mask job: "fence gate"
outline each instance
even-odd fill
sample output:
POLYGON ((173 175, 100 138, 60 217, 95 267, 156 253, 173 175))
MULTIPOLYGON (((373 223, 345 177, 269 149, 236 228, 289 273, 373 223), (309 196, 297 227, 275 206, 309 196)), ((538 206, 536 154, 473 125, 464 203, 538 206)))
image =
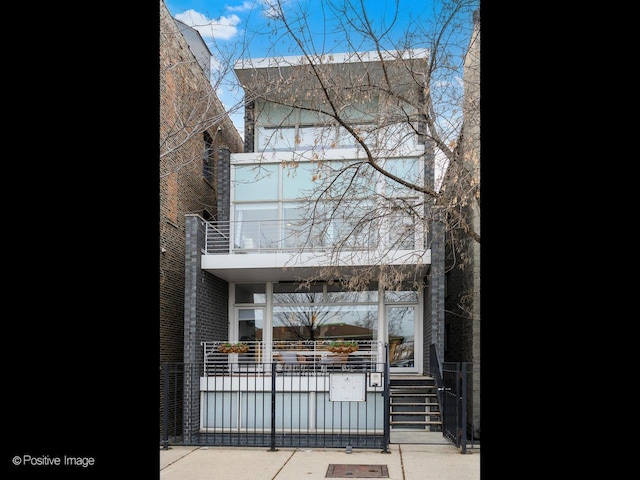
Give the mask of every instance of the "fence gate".
POLYGON ((461 453, 466 453, 467 443, 467 374, 468 370, 472 364, 467 362, 443 362, 442 367, 442 383, 439 389, 443 423, 443 435, 461 449, 461 453))

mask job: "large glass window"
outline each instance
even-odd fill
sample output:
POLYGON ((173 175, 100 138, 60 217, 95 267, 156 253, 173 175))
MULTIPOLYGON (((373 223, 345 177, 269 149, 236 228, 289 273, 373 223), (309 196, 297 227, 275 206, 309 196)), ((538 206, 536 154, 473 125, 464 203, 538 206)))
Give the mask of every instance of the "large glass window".
POLYGON ((323 171, 325 175, 324 181, 327 186, 330 186, 328 193, 330 197, 337 198, 343 198, 345 192, 349 192, 351 198, 357 197, 362 198, 369 198, 376 194, 377 184, 380 180, 380 176, 367 162, 354 160, 352 161, 334 161, 326 163, 323 167, 323 171))
MULTIPOLYGON (((423 179, 424 171, 422 164, 422 157, 411 157, 409 158, 401 158, 387 159, 384 163, 383 167, 392 174, 412 184, 421 185, 424 183, 423 179)), ((394 193, 398 195, 407 196, 415 195, 415 191, 402 186, 396 182, 389 179, 386 183, 386 192, 389 196, 394 193)))
POLYGON ((296 284, 286 283, 274 283, 273 288, 273 300, 274 304, 315 304, 323 302, 323 285, 311 285, 309 289, 305 288, 301 290, 297 289, 296 284))
POLYGON ((322 340, 377 340, 378 309, 377 300, 377 291, 361 292, 352 292, 340 291, 338 286, 313 285, 309 290, 296 290, 295 284, 274 284, 273 306, 273 340, 317 341, 322 340))
POLYGON ((312 206, 296 203, 283 204, 284 236, 283 238, 285 247, 297 247, 314 248, 328 245, 329 241, 329 233, 330 223, 326 217, 326 210, 322 204, 318 205, 314 204, 312 206), (308 221, 313 217, 313 222, 308 221))
POLYGON ((238 304, 246 303, 251 304, 262 304, 266 303, 265 284, 263 283, 254 283, 250 284, 235 284, 235 303, 238 304))
MULTIPOLYGON (((273 291, 271 302, 267 302, 266 293, 269 284, 261 283, 234 284, 238 340, 261 342, 266 339, 274 342, 273 349, 289 348, 291 342, 296 342, 296 347, 303 350, 312 346, 311 342, 322 342, 368 340, 386 340, 390 343, 393 368, 414 367, 414 347, 417 307, 419 299, 418 292, 408 285, 401 291, 384 291, 385 310, 380 312, 378 285, 374 281, 366 291, 345 291, 338 282, 330 285, 321 283, 314 284, 309 288, 300 288, 297 282, 271 283, 273 291), (380 338, 379 321, 385 321, 388 339, 380 338), (265 304, 271 304, 271 311, 266 311, 265 304)), ((263 344, 251 344, 252 354, 261 359, 263 344)))
POLYGON ((279 166, 275 164, 269 164, 265 165, 235 165, 234 188, 234 197, 235 201, 267 200, 277 200, 279 197, 279 166))
POLYGON ((336 133, 335 127, 319 126, 302 126, 298 128, 296 147, 297 150, 307 150, 322 147, 332 148, 337 146, 336 133))
POLYGON ((294 109, 275 104, 258 102, 260 106, 257 111, 256 126, 257 140, 256 145, 258 151, 308 150, 317 147, 334 147, 336 141, 335 137, 336 131, 335 127, 326 124, 329 118, 320 113, 305 109, 294 109))
POLYGON ((289 166, 283 167, 283 179, 282 198, 285 200, 296 200, 309 197, 317 186, 319 184, 318 179, 318 163, 301 163, 296 166, 289 166))
POLYGON ((379 220, 373 207, 373 202, 365 200, 360 201, 344 201, 326 206, 327 211, 332 212, 331 223, 327 231, 329 239, 329 243, 333 244, 340 242, 349 248, 358 249, 373 247, 377 242, 380 229, 379 220))
POLYGON ((236 224, 234 241, 235 243, 235 248, 246 249, 269 249, 278 248, 280 245, 281 234, 279 229, 281 224, 278 219, 278 205, 275 203, 260 203, 258 204, 237 204, 234 210, 236 224))
MULTIPOLYGON (((327 301, 333 303, 377 303, 378 299, 378 290, 360 291, 342 291, 339 285, 332 285, 327 287, 327 301)), ((377 283, 373 288, 376 288, 377 283)))
POLYGON ((377 336, 377 305, 319 305, 300 305, 274 306, 273 313, 273 340, 309 340, 313 341, 324 340, 375 340, 377 336))
POLYGON ((240 341, 259 341, 263 339, 264 322, 263 309, 242 308, 238 310, 238 337, 240 341))
MULTIPOLYGON (((280 164, 248 165, 235 165, 233 198, 234 242, 234 249, 287 249, 329 247, 339 242, 346 248, 373 248, 381 244, 386 248, 413 249, 417 244, 416 237, 422 230, 414 211, 424 208, 415 192, 381 176, 365 162, 337 160, 324 162, 302 162, 295 166, 280 164), (383 201, 380 194, 390 197, 383 201), (348 199, 344 197, 345 191, 349 193, 348 199)), ((385 165, 391 172, 413 181, 418 181, 422 171, 417 158, 388 160, 385 165)))
POLYGON ((338 146, 342 148, 354 148, 357 144, 356 140, 352 134, 342 127, 339 126, 337 138, 338 146))
MULTIPOLYGON (((415 248, 416 242, 416 222, 420 221, 419 217, 412 216, 407 207, 404 210, 400 204, 399 208, 395 208, 385 219, 384 232, 389 234, 386 237, 390 249, 411 249, 415 248)), ((409 200, 406 204, 410 204, 409 200)))
POLYGON ((418 295, 417 291, 413 289, 407 288, 406 290, 396 291, 385 291, 384 295, 386 303, 418 303, 418 295))
POLYGON ((287 127, 271 128, 259 127, 256 130, 258 140, 257 145, 259 152, 265 151, 284 150, 295 150, 296 144, 296 127, 287 127))

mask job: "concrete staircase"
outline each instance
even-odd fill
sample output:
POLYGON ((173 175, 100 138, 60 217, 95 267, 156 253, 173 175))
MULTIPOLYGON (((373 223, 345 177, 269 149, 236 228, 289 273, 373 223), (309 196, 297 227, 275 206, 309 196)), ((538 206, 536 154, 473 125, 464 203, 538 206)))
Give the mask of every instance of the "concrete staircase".
POLYGON ((392 430, 420 430, 430 432, 442 432, 442 423, 440 407, 437 396, 437 387, 434 379, 429 376, 393 375, 390 379, 390 425, 392 430))

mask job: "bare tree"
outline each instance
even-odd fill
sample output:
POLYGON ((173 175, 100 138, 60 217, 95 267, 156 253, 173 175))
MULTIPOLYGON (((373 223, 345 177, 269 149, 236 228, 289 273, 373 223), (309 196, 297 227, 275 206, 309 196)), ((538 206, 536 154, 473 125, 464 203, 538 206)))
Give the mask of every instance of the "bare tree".
MULTIPOLYGON (((327 305, 322 303, 321 296, 316 292, 306 290, 301 292, 280 292, 275 295, 274 301, 278 304, 274 309, 274 331, 283 339, 313 341, 330 338, 332 335, 331 328, 337 325, 343 326, 347 324, 360 328, 357 333, 352 331, 348 335, 353 336, 372 338, 377 322, 377 316, 373 310, 358 311, 349 306, 337 304, 327 305)), ((343 303, 349 297, 355 302, 358 292, 341 292, 343 303)), ((344 334, 343 329, 338 332, 344 334)))
MULTIPOLYGON (((287 113, 280 118, 280 126, 307 123, 315 127, 307 136, 297 135, 286 167, 297 170, 303 160, 311 162, 313 185, 307 193, 308 205, 297 224, 296 237, 304 232, 307 240, 302 248, 313 248, 319 243, 332 244, 332 261, 305 282, 340 278, 351 289, 364 288, 371 279, 379 280, 388 288, 398 288, 412 281, 418 284, 421 279, 417 274, 384 262, 391 252, 415 245, 416 229, 426 229, 436 220, 443 223, 445 231, 457 230, 474 242, 480 243, 480 231, 465 219, 464 210, 471 205, 480 212, 479 154, 470 155, 461 148, 463 134, 477 131, 463 122, 478 122, 479 115, 463 115, 465 90, 472 87, 463 81, 464 60, 473 31, 473 11, 478 9, 478 1, 446 0, 435 3, 431 15, 415 16, 399 36, 395 27, 396 17, 378 18, 374 7, 364 1, 327 1, 323 3, 324 15, 334 20, 333 35, 340 34, 341 40, 333 50, 314 43, 307 12, 281 0, 269 0, 272 34, 280 42, 291 41, 291 51, 304 61, 287 64, 289 57, 281 57, 277 64, 266 65, 244 60, 237 71, 246 93, 245 103, 252 106, 253 116, 270 115, 269 106, 274 104, 287 113), (347 252, 354 256, 372 251, 372 241, 380 255, 351 276, 338 268, 347 252), (360 154, 357 160, 330 161, 332 148, 345 145, 355 146, 360 154), (424 154, 411 160, 389 160, 403 158, 408 137, 417 137, 424 154), (345 53, 340 61, 332 50, 345 53), (448 175, 436 177, 437 173, 445 170, 448 175)), ((420 256, 405 262, 420 265, 420 256)), ((262 154, 265 161, 271 157, 266 147, 262 154)))
POLYGON ((172 174, 180 173, 184 168, 193 168, 192 164, 201 162, 203 157, 202 138, 206 131, 210 133, 211 149, 223 144, 234 151, 241 147, 241 139, 230 118, 231 114, 242 108, 241 100, 227 109, 221 102, 217 93, 219 89, 232 73, 234 59, 243 54, 240 48, 242 44, 229 46, 217 45, 215 57, 211 57, 207 51, 189 53, 189 49, 182 46, 185 42, 184 37, 195 37, 195 31, 189 26, 170 17, 166 8, 161 9, 162 17, 160 32, 160 54, 161 106, 159 147, 160 169, 160 178, 163 179, 172 174), (179 58, 172 52, 185 51, 179 58))
POLYGON ((318 333, 324 324, 331 322, 333 318, 340 317, 339 312, 318 308, 315 304, 319 302, 314 292, 305 292, 301 293, 278 293, 276 297, 287 305, 281 310, 274 313, 276 328, 280 327, 284 329, 283 336, 289 339, 314 341, 318 339, 318 333), (301 302, 308 305, 300 305, 301 302))
MULTIPOLYGON (((478 226, 467 221, 466 208, 480 213, 479 153, 462 149, 464 135, 478 134, 471 124, 479 122, 479 104, 465 106, 465 90, 479 88, 463 76, 465 56, 473 39, 473 12, 478 9, 478 0, 445 0, 433 2, 432 11, 417 11, 402 31, 396 25, 401 2, 395 0, 396 14, 380 16, 378 6, 362 0, 328 0, 322 3, 323 14, 333 30, 325 32, 336 42, 316 44, 307 11, 296 2, 267 0, 264 13, 270 18, 268 39, 263 31, 246 29, 243 42, 213 44, 212 89, 208 92, 193 91, 192 100, 175 106, 173 117, 161 127, 161 159, 212 126, 230 124, 228 116, 242 107, 240 103, 224 110, 214 91, 229 79, 234 65, 244 92, 245 117, 271 114, 269 105, 277 105, 289 113, 280 118, 281 126, 305 123, 315 127, 292 140, 292 155, 286 162, 288 175, 308 175, 312 180, 306 193, 307 205, 298 207, 298 220, 290 231, 302 250, 331 245, 331 262, 311 277, 298 280, 309 286, 313 281, 338 279, 351 289, 365 288, 372 278, 382 282, 386 288, 400 288, 413 281, 417 286, 422 278, 417 269, 412 272, 385 261, 393 252, 430 247, 429 227, 435 221, 442 222, 447 240, 481 242, 478 226), (244 58, 250 41, 280 46, 288 42, 290 52, 305 61, 287 66, 285 57, 271 67, 244 58), (377 250, 378 256, 361 263, 369 265, 347 275, 342 267, 346 256, 370 255, 377 250), (331 161, 331 149, 347 145, 358 149, 358 160, 331 161), (407 148, 406 139, 416 136, 424 155, 400 160, 407 148), (416 245, 416 238, 425 239, 424 244, 416 245)), ((164 162, 162 176, 183 168, 186 163, 198 159, 195 153, 192 158, 178 157, 178 161, 164 162)), ((421 266, 422 258, 414 255, 403 263, 421 266)), ((262 146, 264 161, 269 160, 268 139, 262 146)), ((176 32, 162 32, 161 41, 167 41, 176 32)), ((165 73, 181 65, 162 65, 165 73)), ((178 86, 188 93, 188 84, 178 86)))

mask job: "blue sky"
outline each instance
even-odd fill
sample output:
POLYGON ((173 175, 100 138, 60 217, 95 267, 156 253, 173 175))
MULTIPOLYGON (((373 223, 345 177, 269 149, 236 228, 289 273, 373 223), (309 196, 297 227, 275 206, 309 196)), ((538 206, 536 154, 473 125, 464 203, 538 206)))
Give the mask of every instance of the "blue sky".
MULTIPOLYGON (((165 0, 168 10, 175 18, 199 31, 212 53, 212 71, 216 68, 217 52, 225 52, 228 58, 257 58, 278 55, 298 55, 298 51, 292 50, 291 41, 274 27, 275 23, 269 16, 269 10, 266 5, 274 0, 165 0)), ((283 4, 292 11, 305 12, 306 24, 298 23, 301 33, 314 43, 314 50, 319 53, 341 53, 355 49, 346 45, 344 29, 336 28, 336 18, 326 6, 330 3, 342 4, 343 0, 326 1, 310 0, 284 0, 283 4)), ((399 13, 388 38, 397 41, 403 38, 405 27, 418 18, 423 19, 431 17, 432 0, 399 0, 399 13)), ((379 32, 389 27, 395 11, 395 0, 365 0, 369 21, 379 32)), ((228 77, 217 91, 218 96, 227 109, 241 100, 243 93, 235 84, 235 78, 228 77)), ((373 46, 359 43, 354 30, 348 32, 359 51, 374 50, 373 46)), ((242 133, 243 112, 239 110, 229 115, 242 133)), ((390 41, 384 48, 393 49, 390 41)), ((416 49, 425 45, 411 45, 416 49)), ((354 0, 356 6, 361 2, 354 0)))
MULTIPOLYGON (((207 43, 218 42, 222 44, 242 42, 246 38, 254 38, 256 41, 248 41, 248 51, 244 56, 255 58, 276 55, 288 55, 288 43, 278 42, 278 36, 273 34, 273 22, 268 18, 269 12, 268 4, 275 0, 164 0, 171 14, 179 20, 197 29, 207 43)), ((310 27, 308 31, 314 39, 318 50, 325 50, 337 53, 349 50, 344 42, 344 33, 331 34, 331 27, 335 24, 334 15, 324 4, 333 3, 339 4, 343 1, 326 2, 315 0, 284 0, 283 5, 291 11, 305 11, 310 27)), ((428 17, 433 6, 431 0, 399 0, 399 12, 390 36, 396 39, 402 35, 403 30, 412 19, 428 17)), ((395 0, 364 0, 372 24, 380 29, 389 26, 395 12, 395 0)))

